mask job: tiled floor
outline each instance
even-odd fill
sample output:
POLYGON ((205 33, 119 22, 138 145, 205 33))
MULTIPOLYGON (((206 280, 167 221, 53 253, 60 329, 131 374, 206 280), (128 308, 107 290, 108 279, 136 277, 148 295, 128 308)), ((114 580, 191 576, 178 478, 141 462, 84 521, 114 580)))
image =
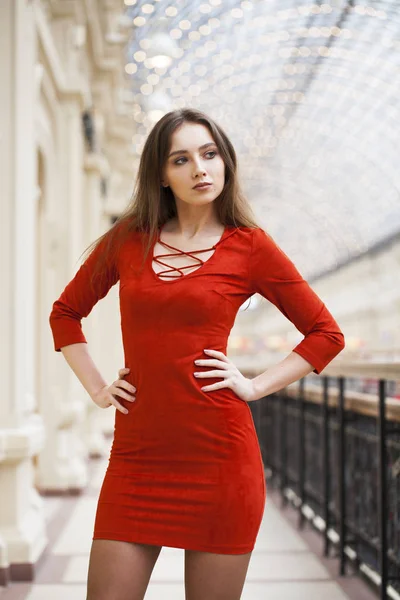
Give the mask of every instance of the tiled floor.
MULTIPOLYGON (((280 511, 275 492, 268 490, 265 515, 251 560, 241 600, 372 600, 377 597, 364 583, 355 576, 337 577, 337 559, 321 559, 319 536, 314 532, 298 533, 288 515, 291 509, 286 509, 284 513, 280 511)), ((98 493, 107 464, 107 459, 94 463, 90 484, 81 497, 46 498, 47 515, 50 543, 45 555, 38 565, 34 584, 11 582, 7 588, 0 588, 0 600, 86 600, 86 581, 93 523, 98 493)), ((184 550, 164 547, 154 568, 146 595, 146 600, 184 600, 183 568, 184 550)))

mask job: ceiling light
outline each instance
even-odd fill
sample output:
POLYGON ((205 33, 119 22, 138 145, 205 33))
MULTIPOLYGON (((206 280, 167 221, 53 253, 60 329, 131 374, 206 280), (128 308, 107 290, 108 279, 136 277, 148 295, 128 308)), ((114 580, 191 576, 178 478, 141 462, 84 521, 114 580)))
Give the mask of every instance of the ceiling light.
POLYGON ((155 34, 151 39, 151 45, 147 52, 147 59, 146 64, 149 64, 153 68, 164 68, 169 66, 173 63, 173 58, 178 47, 174 41, 167 33, 161 32, 155 34))
POLYGON ((138 27, 139 27, 143 26, 146 22, 146 21, 145 17, 139 16, 138 16, 133 19, 133 21, 134 25, 138 27))
POLYGON ((177 12, 178 12, 176 8, 174 7, 167 7, 165 10, 165 14, 170 17, 176 16, 177 12))
POLYGON ((178 29, 175 28, 170 31, 170 37, 173 39, 180 39, 182 36, 182 31, 178 29))
POLYGON ((143 62, 146 58, 146 52, 142 51, 138 51, 134 53, 134 58, 136 61, 137 62, 143 62))
POLYGON ((179 22, 179 27, 184 30, 187 30, 191 28, 191 24, 189 20, 183 20, 179 22))
POLYGON ((147 61, 148 64, 151 65, 151 68, 164 68, 169 67, 172 63, 173 62, 171 57, 164 55, 156 55, 147 61))
POLYGON ((125 65, 125 72, 128 74, 132 74, 136 73, 137 69, 137 65, 133 63, 129 63, 125 65))
POLYGON ((148 14, 149 14, 153 13, 155 7, 150 4, 144 4, 141 9, 143 13, 148 14))

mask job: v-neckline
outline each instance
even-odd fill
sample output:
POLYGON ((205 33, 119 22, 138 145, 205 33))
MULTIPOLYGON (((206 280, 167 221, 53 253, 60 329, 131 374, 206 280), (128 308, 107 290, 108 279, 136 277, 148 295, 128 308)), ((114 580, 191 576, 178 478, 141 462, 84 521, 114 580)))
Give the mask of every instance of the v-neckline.
MULTIPOLYGON (((231 228, 229 225, 226 225, 220 239, 214 244, 207 249, 209 250, 214 249, 214 253, 197 268, 195 270, 183 275, 174 278, 166 279, 161 279, 157 273, 154 270, 152 265, 154 257, 154 250, 156 243, 161 241, 162 226, 159 227, 157 236, 155 240, 152 244, 148 256, 148 267, 154 279, 163 284, 170 285, 194 275, 205 268, 214 258, 217 253, 217 248, 222 241, 224 240, 231 228)), ((165 242, 161 242, 183 254, 191 253, 188 251, 184 251, 165 242)), ((190 252, 198 252, 206 249, 200 249, 198 250, 193 250, 190 252)))

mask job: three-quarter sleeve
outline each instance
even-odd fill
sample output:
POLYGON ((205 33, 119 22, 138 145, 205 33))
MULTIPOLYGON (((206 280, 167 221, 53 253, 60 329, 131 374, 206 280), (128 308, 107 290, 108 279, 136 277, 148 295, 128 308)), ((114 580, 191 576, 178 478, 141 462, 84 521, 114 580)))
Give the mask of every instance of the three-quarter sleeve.
POLYGON ((266 233, 261 227, 253 230, 249 272, 251 292, 260 294, 276 306, 285 317, 291 321, 294 325, 305 337, 293 350, 314 366, 313 372, 319 374, 327 365, 345 346, 344 336, 337 323, 323 302, 301 275, 293 263, 283 251, 266 233))
POLYGON ((106 238, 103 238, 80 267, 73 278, 67 285, 59 297, 53 304, 49 319, 53 337, 55 351, 60 352, 63 346, 87 341, 82 330, 81 319, 88 316, 95 304, 108 293, 109 289, 119 280, 119 272, 114 260, 108 260, 104 268, 92 280, 93 268, 102 251, 106 238))

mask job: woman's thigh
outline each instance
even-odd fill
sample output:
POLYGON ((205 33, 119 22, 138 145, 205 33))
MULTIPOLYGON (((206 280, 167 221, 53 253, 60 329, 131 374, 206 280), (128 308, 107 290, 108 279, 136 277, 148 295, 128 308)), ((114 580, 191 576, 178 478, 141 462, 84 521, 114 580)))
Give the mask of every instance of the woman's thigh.
POLYGON ((218 554, 188 550, 185 550, 185 596, 186 600, 227 600, 240 600, 245 581, 250 559, 252 553, 236 555, 218 554))
POLYGON ((86 600, 143 600, 152 572, 162 547, 149 545, 110 540, 97 539, 92 541, 89 563, 86 600))

